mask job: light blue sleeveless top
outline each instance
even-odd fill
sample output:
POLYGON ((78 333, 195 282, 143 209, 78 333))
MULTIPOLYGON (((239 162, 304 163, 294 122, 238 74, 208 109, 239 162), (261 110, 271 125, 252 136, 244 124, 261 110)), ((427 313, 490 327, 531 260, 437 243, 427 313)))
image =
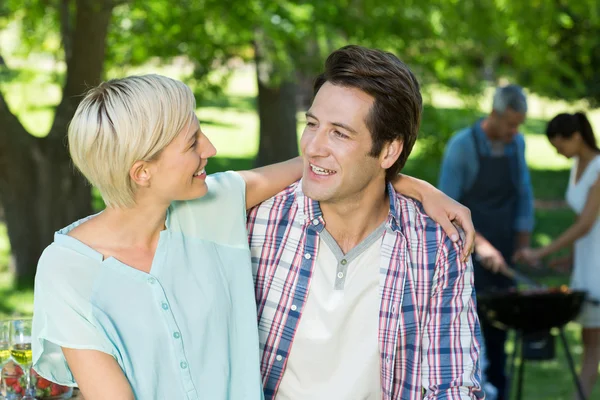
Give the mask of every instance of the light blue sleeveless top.
POLYGON ((166 229, 161 234, 150 274, 145 273, 128 266, 113 258, 103 259, 102 255, 66 233, 91 217, 78 221, 56 233, 54 242, 45 250, 39 262, 35 283, 33 341, 34 369, 42 376, 59 384, 72 386, 76 384, 60 348, 91 349, 113 355, 128 378, 137 399, 211 399, 262 399, 256 310, 246 229, 245 182, 235 171, 207 176, 208 194, 200 199, 173 203, 168 211, 166 229))

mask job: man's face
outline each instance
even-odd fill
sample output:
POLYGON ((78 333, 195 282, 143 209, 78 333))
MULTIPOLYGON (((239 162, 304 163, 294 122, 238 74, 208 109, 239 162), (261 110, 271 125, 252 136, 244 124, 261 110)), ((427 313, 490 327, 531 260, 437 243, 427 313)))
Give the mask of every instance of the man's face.
POLYGON ((307 123, 301 139, 301 148, 304 160, 303 183, 303 191, 309 197, 322 203, 333 203, 361 198, 368 190, 379 190, 385 179, 385 170, 382 166, 381 157, 369 156, 372 146, 372 140, 370 132, 365 123, 368 114, 374 102, 374 98, 358 89, 339 86, 326 82, 319 90, 307 115, 307 123))
POLYGON ((492 115, 494 131, 494 139, 499 140, 505 143, 510 143, 519 131, 520 125, 524 122, 526 115, 513 110, 511 108, 507 108, 501 115, 495 111, 492 111, 492 115))

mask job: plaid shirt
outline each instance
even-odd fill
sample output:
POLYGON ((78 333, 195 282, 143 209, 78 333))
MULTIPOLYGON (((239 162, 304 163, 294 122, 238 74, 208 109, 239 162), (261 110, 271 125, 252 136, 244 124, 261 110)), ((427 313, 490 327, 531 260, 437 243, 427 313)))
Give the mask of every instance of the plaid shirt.
MULTIPOLYGON (((397 194, 389 184, 390 210, 381 246, 380 279, 379 344, 383 400, 408 399, 478 399, 484 397, 480 387, 479 350, 480 326, 476 312, 472 263, 460 262, 460 248, 449 239, 438 224, 428 217, 417 202, 397 194)), ((319 236, 326 225, 318 203, 302 194, 301 182, 297 182, 252 210, 248 217, 249 238, 255 282, 261 355, 261 369, 266 400, 275 398, 306 301, 318 252, 319 236)))

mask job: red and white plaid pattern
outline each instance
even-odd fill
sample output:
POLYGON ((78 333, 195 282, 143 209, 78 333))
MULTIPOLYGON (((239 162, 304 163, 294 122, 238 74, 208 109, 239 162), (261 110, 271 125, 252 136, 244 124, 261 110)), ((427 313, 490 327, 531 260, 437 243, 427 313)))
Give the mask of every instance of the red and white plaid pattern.
MULTIPOLYGON (((381 357, 381 381, 384 400, 408 399, 480 399, 484 397, 480 386, 479 355, 480 328, 476 312, 472 264, 460 261, 460 247, 449 239, 440 226, 427 216, 417 202, 397 194, 389 184, 390 210, 382 242, 380 265, 380 280, 379 345, 381 357)), ((326 225, 318 203, 303 195, 299 181, 253 210, 248 215, 249 240, 255 281, 261 356, 261 369, 266 400, 275 398, 310 286, 312 273, 318 253, 319 235, 326 225)))

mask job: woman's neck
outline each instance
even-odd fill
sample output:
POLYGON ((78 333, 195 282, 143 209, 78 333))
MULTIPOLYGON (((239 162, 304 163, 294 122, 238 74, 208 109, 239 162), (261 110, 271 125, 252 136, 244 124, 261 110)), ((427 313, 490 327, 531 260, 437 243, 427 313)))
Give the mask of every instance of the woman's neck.
POLYGON ((164 205, 160 206, 137 205, 131 208, 122 208, 108 207, 99 215, 90 221, 94 225, 89 227, 93 231, 97 234, 97 239, 93 242, 101 241, 103 246, 110 247, 127 248, 150 249, 154 248, 158 240, 161 231, 165 230, 166 222, 167 209, 164 205))

